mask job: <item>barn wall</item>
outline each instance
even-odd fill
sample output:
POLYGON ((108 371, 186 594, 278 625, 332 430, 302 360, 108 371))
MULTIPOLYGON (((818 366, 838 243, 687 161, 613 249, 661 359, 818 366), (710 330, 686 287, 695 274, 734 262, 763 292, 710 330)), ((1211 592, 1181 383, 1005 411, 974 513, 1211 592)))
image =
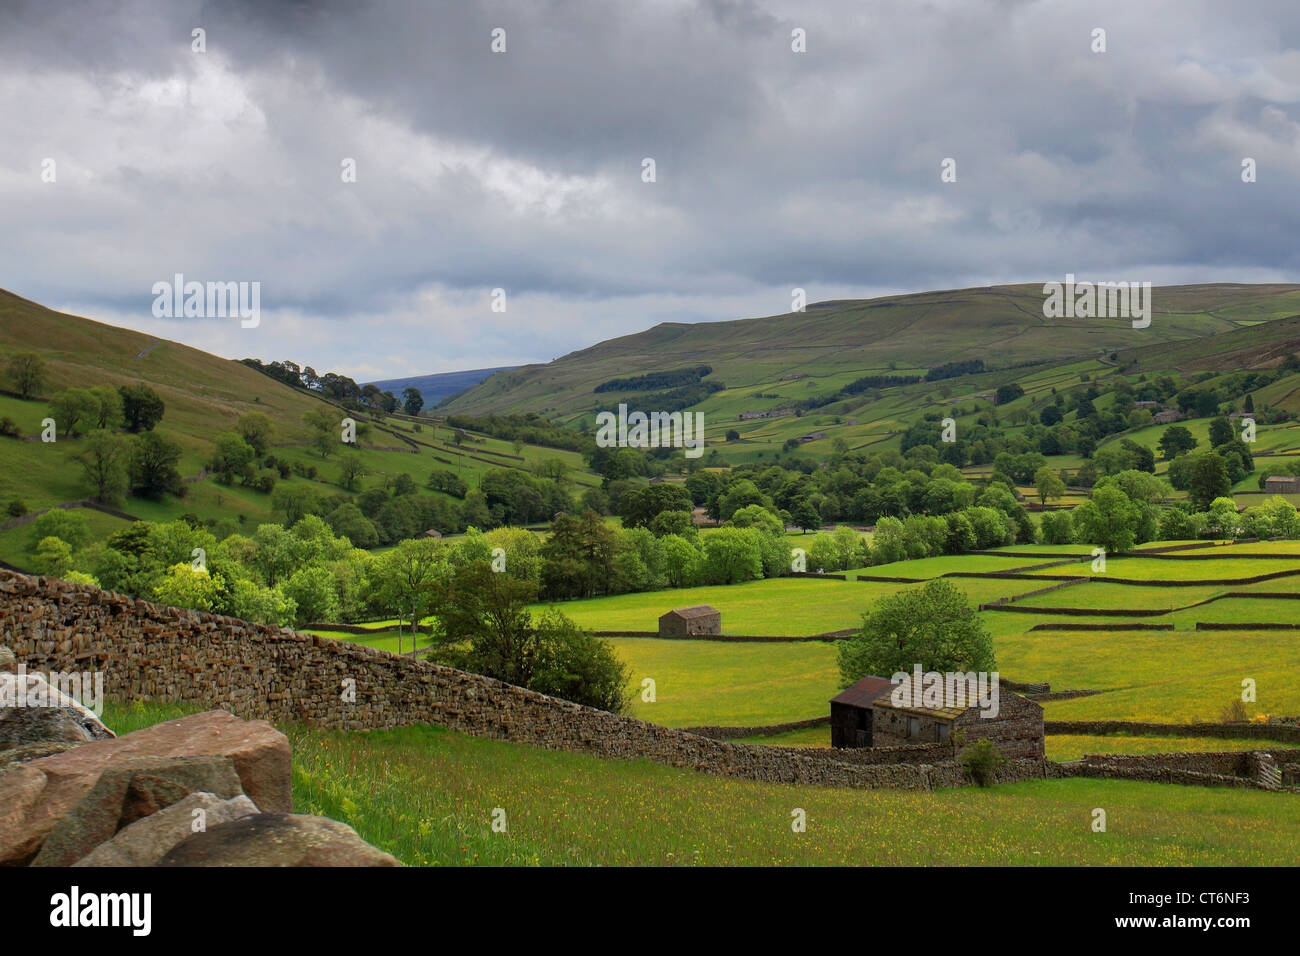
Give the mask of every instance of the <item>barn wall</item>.
POLYGON ((969 710, 957 718, 954 724, 954 734, 963 733, 962 746, 966 747, 981 739, 991 739, 1007 757, 1041 758, 1045 756, 1043 709, 1040 704, 1013 693, 1001 692, 999 700, 999 712, 996 717, 982 718, 977 709, 969 710))

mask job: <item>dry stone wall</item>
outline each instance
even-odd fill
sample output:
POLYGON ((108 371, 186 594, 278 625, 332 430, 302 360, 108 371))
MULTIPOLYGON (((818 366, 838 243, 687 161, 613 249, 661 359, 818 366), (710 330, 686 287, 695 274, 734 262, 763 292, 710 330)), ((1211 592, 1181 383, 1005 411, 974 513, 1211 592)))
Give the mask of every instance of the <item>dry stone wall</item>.
POLYGON ((1045 722, 1045 734, 1050 735, 1076 735, 1099 736, 1113 734, 1270 740, 1300 744, 1300 725, 1275 723, 1185 723, 1181 724, 1110 720, 1092 720, 1058 721, 1050 720, 1045 722))

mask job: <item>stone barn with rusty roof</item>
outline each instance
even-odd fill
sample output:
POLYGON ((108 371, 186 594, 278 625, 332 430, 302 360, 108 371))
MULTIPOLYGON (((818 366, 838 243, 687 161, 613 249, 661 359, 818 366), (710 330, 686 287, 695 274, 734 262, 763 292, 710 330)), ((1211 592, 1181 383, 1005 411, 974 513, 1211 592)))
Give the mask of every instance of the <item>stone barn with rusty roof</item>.
POLYGON ((662 615, 659 619, 659 636, 664 637, 685 637, 699 635, 721 635, 721 615, 718 610, 708 605, 699 605, 690 607, 674 609, 662 615))
POLYGON ((861 679, 831 699, 831 746, 836 748, 873 747, 872 703, 883 694, 887 695, 894 686, 888 678, 869 676, 861 679))

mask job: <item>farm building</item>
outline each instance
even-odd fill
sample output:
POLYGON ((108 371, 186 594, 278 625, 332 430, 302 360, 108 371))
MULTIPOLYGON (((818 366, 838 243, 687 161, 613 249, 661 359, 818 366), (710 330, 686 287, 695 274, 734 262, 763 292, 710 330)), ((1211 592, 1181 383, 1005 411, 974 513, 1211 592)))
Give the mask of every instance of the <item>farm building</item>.
POLYGON ((798 437, 798 441, 802 443, 810 442, 826 438, 826 433, 823 431, 814 431, 798 437))
POLYGON ((666 637, 678 637, 696 635, 721 635, 721 613, 709 605, 699 605, 691 607, 674 609, 659 617, 659 635, 666 637))
POLYGON ((1157 413, 1153 417, 1153 421, 1157 424, 1169 424, 1183 419, 1182 413, 1174 409, 1166 409, 1157 413))
POLYGON ((1006 757, 1045 757, 1043 708, 1038 703, 1009 691, 1001 690, 997 717, 983 717, 978 705, 963 707, 932 707, 896 706, 888 694, 875 701, 872 708, 872 737, 874 746, 900 746, 948 741, 960 733, 966 746, 984 738, 990 739, 1006 757))
POLYGON ((863 678, 831 699, 831 746, 839 748, 872 746, 872 703, 882 694, 887 695, 894 686, 888 678, 869 676, 863 678))
POLYGON ((427 538, 438 539, 442 538, 442 533, 435 529, 428 529, 420 534, 418 537, 423 538, 427 538))
POLYGON ((950 707, 900 706, 891 699, 892 683, 884 678, 866 677, 831 700, 832 747, 890 747, 945 742, 961 733, 965 746, 987 737, 1008 757, 1041 757, 1045 756, 1043 709, 1038 703, 1006 690, 999 691, 997 716, 983 717, 978 705, 950 707))
POLYGON ((1300 477, 1279 475, 1266 478, 1263 489, 1266 494, 1300 494, 1300 477))

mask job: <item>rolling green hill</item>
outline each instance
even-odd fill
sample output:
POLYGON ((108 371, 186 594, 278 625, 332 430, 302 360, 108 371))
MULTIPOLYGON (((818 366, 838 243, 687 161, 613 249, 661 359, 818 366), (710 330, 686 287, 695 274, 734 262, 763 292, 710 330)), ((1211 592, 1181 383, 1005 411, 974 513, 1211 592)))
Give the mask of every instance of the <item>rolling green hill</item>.
MULTIPOLYGON (((865 375, 916 375, 945 362, 979 359, 991 370, 1096 357, 1117 349, 1160 349, 1166 344, 1237 332, 1248 345, 1267 334, 1254 326, 1300 313, 1300 286, 1220 284, 1153 288, 1153 316, 1149 328, 1133 329, 1128 319, 1045 319, 1041 285, 1016 285, 817 303, 801 313, 697 324, 663 323, 643 332, 606 341, 547 363, 498 373, 447 402, 447 411, 477 414, 537 411, 547 416, 569 420, 620 401, 620 395, 592 394, 598 384, 619 377, 706 364, 713 370, 706 380, 727 386, 705 404, 706 411, 718 408, 719 399, 731 395, 752 399, 752 393, 777 394, 787 398, 827 391, 865 375)), ((751 402, 752 407, 773 407, 772 402, 751 402)))
MULTIPOLYGON (((41 423, 50 413, 49 397, 64 388, 145 383, 165 402, 165 415, 155 430, 183 450, 178 469, 183 477, 196 479, 212 456, 216 436, 231 429, 240 415, 253 411, 264 413, 273 423, 272 452, 281 461, 315 469, 316 478, 295 473, 280 480, 281 485, 308 485, 324 496, 340 493, 338 454, 324 458, 308 444, 313 433, 304 416, 323 407, 341 418, 347 413, 305 390, 295 389, 242 364, 185 345, 55 311, 0 289, 0 414, 21 428, 22 438, 0 437, 0 509, 17 499, 33 512, 85 498, 90 493, 78 458, 87 439, 60 435, 56 442, 40 442, 41 423), (23 400, 14 393, 6 371, 10 355, 34 351, 45 363, 48 378, 37 397, 23 400)), ((454 443, 452 431, 429 419, 419 422, 396 416, 380 419, 354 412, 352 416, 373 426, 357 447, 366 468, 357 490, 381 485, 399 473, 409 474, 420 487, 434 469, 452 470, 471 486, 490 468, 528 469, 545 458, 563 460, 578 491, 596 484, 575 452, 526 445, 516 450, 511 442, 471 433, 460 446, 454 443)), ((129 497, 120 510, 148 520, 170 520, 188 512, 211 521, 230 519, 250 528, 274 519, 270 495, 238 484, 221 485, 209 480, 188 480, 184 497, 165 496, 161 501, 129 497)), ((29 527, 0 528, 0 559, 21 567, 30 565, 29 527)), ((103 538, 127 524, 125 519, 94 512, 89 517, 94 538, 103 538)), ((10 515, 0 514, 1 526, 10 515)))
MULTIPOLYGON (((145 382, 162 397, 167 407, 165 422, 173 437, 190 451, 205 454, 210 446, 208 436, 230 427, 239 415, 252 410, 262 411, 287 429, 283 440, 308 437, 301 417, 318 404, 314 398, 285 386, 243 365, 181 344, 72 315, 56 312, 0 289, 0 356, 23 351, 37 351, 50 369, 46 394, 68 387, 101 384, 121 385, 145 382)), ((35 430, 40 416, 33 423, 23 423, 25 431, 35 430)))

